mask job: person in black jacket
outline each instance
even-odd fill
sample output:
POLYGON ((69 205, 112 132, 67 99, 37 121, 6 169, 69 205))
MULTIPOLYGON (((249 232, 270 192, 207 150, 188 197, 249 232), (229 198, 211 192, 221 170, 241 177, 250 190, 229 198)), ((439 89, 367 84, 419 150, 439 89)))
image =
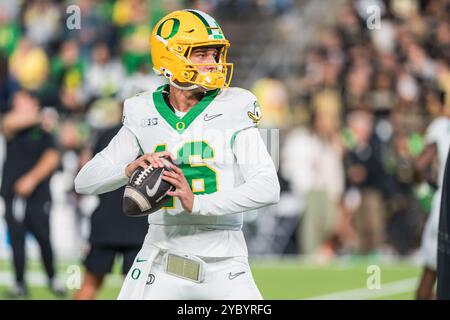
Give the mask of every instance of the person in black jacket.
MULTIPOLYGON (((148 224, 145 217, 137 218, 131 218, 126 216, 122 211, 122 201, 124 190, 124 186, 114 191, 99 196, 100 200, 100 204, 91 216, 91 230, 89 240, 90 246, 88 254, 85 258, 84 263, 86 270, 82 286, 75 294, 74 299, 81 300, 95 299, 96 296, 100 289, 106 274, 110 273, 117 255, 121 255, 122 259, 122 272, 125 276, 131 267, 144 239, 147 232, 148 224)), ((92 153, 94 154, 98 153, 108 145, 110 141, 117 133, 121 127, 121 124, 106 130, 99 137, 98 141, 92 153)))
POLYGON ((49 180, 52 174, 59 164, 59 153, 52 136, 41 128, 40 121, 39 101, 33 93, 21 90, 12 97, 12 108, 2 115, 1 120, 2 132, 6 140, 6 158, 4 164, 2 182, 0 193, 5 203, 5 217, 8 229, 12 250, 16 284, 8 294, 13 298, 25 298, 28 294, 24 276, 25 270, 25 240, 26 232, 30 231, 36 239, 40 247, 41 254, 48 279, 49 288, 56 294, 63 295, 64 291, 55 281, 54 259, 50 236, 50 218, 51 198, 49 180))

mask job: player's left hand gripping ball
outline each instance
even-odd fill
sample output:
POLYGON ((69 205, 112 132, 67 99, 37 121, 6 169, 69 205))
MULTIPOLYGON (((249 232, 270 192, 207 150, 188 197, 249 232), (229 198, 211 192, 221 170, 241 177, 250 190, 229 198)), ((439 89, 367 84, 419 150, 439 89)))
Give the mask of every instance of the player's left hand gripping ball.
POLYGON ((136 217, 148 215, 158 210, 165 205, 170 198, 168 193, 175 190, 174 186, 168 182, 162 179, 164 171, 172 171, 175 166, 170 159, 160 158, 164 165, 164 167, 153 168, 152 166, 149 166, 145 169, 140 167, 133 172, 125 189, 123 200, 123 210, 126 215, 136 217))

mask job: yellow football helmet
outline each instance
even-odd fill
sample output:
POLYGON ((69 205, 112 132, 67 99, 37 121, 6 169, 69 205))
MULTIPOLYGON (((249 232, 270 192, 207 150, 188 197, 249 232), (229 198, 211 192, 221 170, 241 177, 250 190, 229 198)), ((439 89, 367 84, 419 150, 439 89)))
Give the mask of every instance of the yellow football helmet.
POLYGON ((209 90, 228 87, 231 81, 233 70, 233 63, 226 63, 227 52, 230 45, 229 41, 225 38, 219 25, 212 17, 205 13, 197 10, 184 10, 171 13, 160 20, 156 25, 152 33, 150 41, 153 64, 153 68, 157 74, 161 74, 168 78, 171 84, 181 89, 190 90, 199 87, 209 90), (218 49, 218 54, 216 60, 215 71, 200 73, 198 67, 210 64, 195 64, 191 62, 189 58, 192 50, 197 47, 214 47, 218 49), (187 87, 176 84, 192 84, 187 87))

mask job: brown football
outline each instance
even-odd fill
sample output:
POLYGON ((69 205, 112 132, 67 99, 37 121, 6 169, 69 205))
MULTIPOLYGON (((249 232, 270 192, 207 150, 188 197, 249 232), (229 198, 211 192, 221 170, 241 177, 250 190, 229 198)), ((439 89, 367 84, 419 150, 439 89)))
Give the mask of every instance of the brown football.
POLYGON ((128 216, 136 217, 148 215, 157 211, 166 204, 170 198, 167 194, 167 192, 176 190, 173 185, 162 179, 163 172, 167 170, 172 171, 173 162, 170 159, 162 158, 161 159, 164 164, 164 168, 154 168, 150 166, 145 169, 140 167, 133 172, 126 186, 123 197, 123 212, 128 216))

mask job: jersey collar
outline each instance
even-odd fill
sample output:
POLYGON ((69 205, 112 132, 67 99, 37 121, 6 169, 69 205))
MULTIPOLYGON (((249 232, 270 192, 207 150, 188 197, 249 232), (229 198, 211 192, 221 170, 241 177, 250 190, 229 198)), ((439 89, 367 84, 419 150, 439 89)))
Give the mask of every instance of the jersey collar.
POLYGON ((153 94, 153 101, 156 108, 159 113, 174 130, 180 134, 182 134, 189 126, 205 109, 213 100, 217 95, 219 93, 219 89, 207 91, 203 98, 186 113, 181 119, 177 117, 171 109, 167 104, 163 96, 163 92, 169 90, 169 85, 167 84, 158 88, 153 94))

